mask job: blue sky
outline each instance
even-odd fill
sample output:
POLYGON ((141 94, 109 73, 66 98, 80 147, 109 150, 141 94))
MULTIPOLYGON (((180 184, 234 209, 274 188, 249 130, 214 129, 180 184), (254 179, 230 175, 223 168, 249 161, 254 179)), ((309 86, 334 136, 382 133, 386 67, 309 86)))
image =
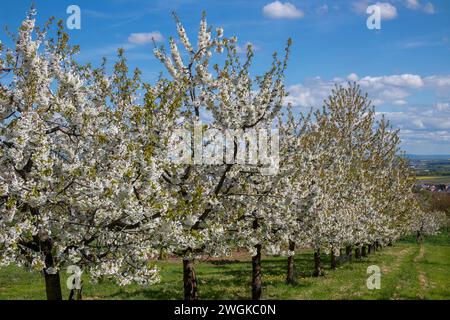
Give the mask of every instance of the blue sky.
MULTIPOLYGON (((49 16, 65 19, 69 16, 65 11, 72 3, 81 7, 81 30, 69 30, 73 42, 81 45, 80 61, 100 62, 103 55, 112 60, 118 47, 126 48, 130 65, 140 67, 146 81, 154 81, 162 67, 152 54, 152 43, 148 40, 150 35, 158 34, 162 43, 177 32, 170 12, 176 11, 192 38, 196 37, 196 33, 202 10, 206 10, 209 24, 224 27, 226 36, 236 35, 240 46, 245 47, 246 43, 252 43, 256 51, 255 71, 260 73, 270 64, 272 51, 282 51, 289 36, 293 39, 292 53, 286 79, 291 94, 288 101, 301 111, 320 105, 335 83, 344 83, 349 80, 358 81, 373 101, 379 114, 384 113, 401 132, 403 149, 409 153, 426 154, 450 154, 450 0, 399 0, 381 1, 355 0, 294 0, 284 1, 260 0, 245 1, 241 0, 100 0, 96 1, 80 0, 35 0, 39 23, 43 23, 49 16), (381 30, 369 30, 366 26, 367 15, 364 10, 371 4, 378 4, 382 12, 381 30)), ((14 0, 0 3, 0 26, 6 25, 12 30, 17 29, 32 1, 14 0)), ((6 36, 3 32, 0 38, 6 43, 6 36)))

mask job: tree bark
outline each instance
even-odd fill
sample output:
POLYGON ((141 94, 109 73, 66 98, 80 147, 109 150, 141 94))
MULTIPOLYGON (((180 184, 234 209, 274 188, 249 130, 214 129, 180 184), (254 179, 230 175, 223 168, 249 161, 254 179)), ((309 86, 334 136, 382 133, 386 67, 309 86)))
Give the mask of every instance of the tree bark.
POLYGON ((337 264, 336 257, 333 250, 331 252, 331 268, 332 270, 336 269, 337 264))
POLYGON ((366 246, 362 246, 361 253, 362 257, 367 257, 367 255, 366 246))
POLYGON ((184 299, 187 300, 198 300, 198 296, 197 281, 195 272, 194 261, 193 259, 183 259, 183 270, 184 292, 184 299))
POLYGON ((382 248, 381 243, 380 245, 379 241, 376 241, 376 245, 378 250, 381 250, 382 248))
POLYGON ((46 292, 47 300, 62 300, 62 296, 60 280, 59 271, 55 274, 48 274, 46 270, 44 270, 44 275, 46 288, 46 292))
POLYGON ((40 231, 39 236, 39 240, 42 252, 43 252, 45 261, 45 267, 43 271, 45 280, 47 300, 62 300, 62 293, 59 272, 53 273, 48 271, 54 268, 54 261, 52 251, 52 240, 48 237, 48 233, 44 231, 40 231))
POLYGON ((252 257, 252 300, 260 300, 262 295, 262 284, 261 263, 261 244, 259 244, 255 246, 257 252, 255 256, 252 257))
POLYGON ((314 253, 314 271, 313 276, 316 277, 320 276, 322 274, 321 267, 321 262, 320 249, 317 249, 314 253))
MULTIPOLYGON (((289 256, 287 260, 287 273, 286 282, 289 284, 293 284, 295 283, 294 274, 294 256, 296 255, 291 255, 293 256, 289 256)), ((295 250, 295 242, 294 242, 290 240, 289 243, 289 251, 294 252, 295 250)))
POLYGON ((346 255, 348 260, 351 261, 352 261, 352 246, 346 246, 346 255))
POLYGON ((416 234, 416 241, 419 243, 421 243, 423 239, 422 235, 420 231, 417 231, 416 234))
POLYGON ((358 245, 355 249, 355 259, 357 259, 361 258, 361 253, 360 248, 358 245))

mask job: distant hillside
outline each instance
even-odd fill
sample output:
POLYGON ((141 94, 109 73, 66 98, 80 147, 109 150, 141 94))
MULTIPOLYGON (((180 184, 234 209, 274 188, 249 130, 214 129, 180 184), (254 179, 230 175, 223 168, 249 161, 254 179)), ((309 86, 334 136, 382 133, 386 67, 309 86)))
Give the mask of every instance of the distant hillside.
POLYGON ((417 176, 424 176, 428 180, 432 178, 435 182, 443 179, 447 182, 450 175, 450 155, 424 155, 406 154, 405 156, 409 161, 410 167, 414 169, 417 176))
POLYGON ((405 154, 405 157, 409 159, 420 160, 450 160, 450 154, 434 155, 423 155, 409 154, 405 154))

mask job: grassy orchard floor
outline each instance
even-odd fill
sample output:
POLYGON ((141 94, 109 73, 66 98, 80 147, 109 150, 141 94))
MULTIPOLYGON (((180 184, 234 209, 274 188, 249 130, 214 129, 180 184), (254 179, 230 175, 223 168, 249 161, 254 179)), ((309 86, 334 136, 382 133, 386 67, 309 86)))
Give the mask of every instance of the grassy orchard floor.
MULTIPOLYGON (((329 257, 323 257, 325 276, 317 278, 311 277, 313 265, 312 252, 308 250, 303 251, 296 255, 295 262, 299 282, 296 286, 284 284, 286 262, 286 258, 266 257, 263 261, 263 294, 265 299, 450 299, 450 235, 448 231, 426 239, 423 245, 418 245, 413 238, 405 239, 395 244, 358 261, 344 264, 334 271, 329 270, 329 257), (368 290, 366 286, 366 270, 369 265, 379 265, 382 273, 380 290, 368 290)), ((250 257, 233 261, 223 261, 201 262, 197 264, 197 275, 199 283, 199 291, 201 299, 248 299, 250 295, 250 282, 251 272, 250 257)), ((105 281, 98 284, 91 284, 85 280, 84 299, 182 299, 182 268, 180 262, 159 262, 162 279, 161 283, 145 289, 134 285, 120 287, 109 281, 105 281)), ((0 299, 45 299, 45 291, 42 277, 37 273, 30 273, 16 267, 0 268, 0 299)), ((68 297, 68 291, 65 287, 65 273, 62 280, 64 297, 68 297)))

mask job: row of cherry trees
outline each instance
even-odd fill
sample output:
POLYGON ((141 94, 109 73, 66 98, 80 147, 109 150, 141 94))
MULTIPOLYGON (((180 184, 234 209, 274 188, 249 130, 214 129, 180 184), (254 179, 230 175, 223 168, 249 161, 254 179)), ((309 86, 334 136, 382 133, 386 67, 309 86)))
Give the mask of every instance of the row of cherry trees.
MULTIPOLYGON (((252 297, 260 300, 262 289, 261 256, 263 252, 288 256, 287 281, 293 281, 293 255, 297 246, 309 246, 315 249, 316 275, 320 274, 320 253, 330 253, 335 258, 342 250, 387 244, 412 231, 434 232, 443 220, 422 212, 411 191, 412 181, 406 162, 399 157, 399 137, 384 119, 377 121, 372 105, 355 84, 335 88, 322 109, 300 116, 285 104, 284 74, 291 44, 289 40, 283 59, 274 54, 272 64, 263 76, 250 77, 253 54, 250 46, 243 60, 237 50, 236 37, 226 38, 221 28, 213 30, 202 16, 195 48, 177 17, 178 41, 170 37, 170 50, 155 47, 154 54, 165 67, 171 79, 161 78, 153 85, 142 82, 139 70, 129 71, 122 49, 112 72, 108 72, 105 62, 98 68, 77 63, 75 59, 78 48, 70 45, 60 22, 53 38, 51 24, 37 29, 33 10, 24 21, 14 39, 15 47, 9 50, 0 43, 0 251, 0 266, 11 264, 23 265, 43 272, 48 299, 62 299, 59 272, 69 265, 77 265, 86 270, 94 281, 101 277, 115 278, 121 286, 134 282, 147 286, 160 280, 155 260, 166 255, 179 256, 183 261, 184 299, 198 299, 194 259, 205 256, 223 256, 238 248, 247 248, 253 257, 252 297), (205 114, 212 119, 203 124, 203 129, 232 130, 243 133, 258 129, 277 129, 279 133, 279 170, 267 175, 267 166, 232 163, 210 165, 171 162, 172 133, 179 129, 193 130, 205 114)), ((229 147, 235 161, 242 142, 237 134, 229 147)))

